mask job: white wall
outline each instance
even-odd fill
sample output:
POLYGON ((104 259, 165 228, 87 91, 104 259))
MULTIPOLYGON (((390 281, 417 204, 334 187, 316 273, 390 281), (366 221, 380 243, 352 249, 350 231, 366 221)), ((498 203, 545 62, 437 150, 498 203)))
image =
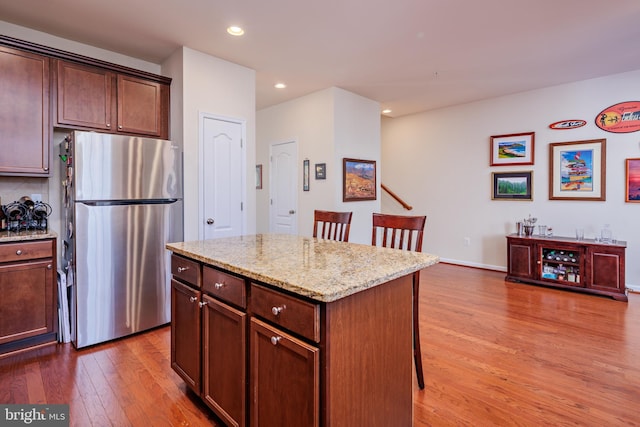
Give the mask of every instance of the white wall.
POLYGON ((172 102, 171 139, 182 140, 184 149, 184 172, 185 240, 197 240, 199 227, 198 214, 201 208, 199 204, 199 112, 241 120, 245 123, 246 137, 245 145, 246 159, 245 181, 247 198, 245 206, 246 217, 245 234, 255 234, 256 213, 255 194, 255 71, 208 55, 186 47, 181 47, 162 64, 162 71, 172 78, 172 102))
POLYGON ((371 212, 380 210, 380 200, 342 203, 342 157, 352 157, 380 161, 380 124, 379 107, 376 102, 335 87, 316 92, 306 96, 258 111, 257 116, 257 135, 256 162, 263 165, 263 190, 257 190, 257 232, 269 232, 269 198, 270 148, 273 144, 296 141, 298 146, 299 175, 298 180, 298 234, 311 236, 313 228, 313 210, 318 209, 354 212, 349 241, 363 243, 370 243, 371 212), (309 159, 311 168, 310 191, 303 191, 302 180, 302 163, 303 159, 309 159), (326 180, 316 180, 314 165, 318 163, 326 163, 326 180))
MULTIPOLYGON (((613 76, 568 84, 394 119, 382 119, 382 140, 383 182, 414 206, 414 210, 408 212, 428 215, 423 251, 441 255, 444 261, 501 270, 506 270, 506 235, 515 231, 515 222, 531 214, 538 218, 538 223, 553 227, 554 235, 573 236, 575 227, 584 227, 586 238, 593 238, 606 222, 611 225, 617 238, 628 242, 626 257, 626 280, 628 286, 640 287, 640 264, 634 262, 640 255, 640 229, 637 225, 640 204, 625 203, 625 158, 640 158, 640 133, 616 134, 600 130, 594 123, 595 116, 605 108, 619 102, 637 100, 632 94, 640 92, 640 70, 613 76), (548 196, 549 176, 549 143, 597 139, 606 138, 606 201, 550 201, 548 196), (535 158, 533 166, 489 167, 490 136, 535 131, 535 158), (521 171, 533 170, 533 201, 491 201, 492 172, 521 171), (587 120, 587 126, 571 130, 552 130, 547 127, 553 122, 571 119, 587 120), (471 245, 464 246, 465 237, 471 238, 471 245)), ((397 211, 399 205, 388 197, 383 197, 383 211, 397 211)))

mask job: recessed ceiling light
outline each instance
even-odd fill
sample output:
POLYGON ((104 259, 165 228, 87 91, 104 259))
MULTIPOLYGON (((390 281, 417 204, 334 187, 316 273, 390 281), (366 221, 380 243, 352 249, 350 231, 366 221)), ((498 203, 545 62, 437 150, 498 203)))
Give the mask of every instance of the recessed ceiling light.
POLYGON ((286 88, 286 84, 282 83, 277 83, 273 86, 278 89, 282 89, 286 88))
POLYGON ((231 35, 236 36, 240 36, 244 34, 244 30, 241 27, 237 26, 231 26, 227 28, 227 32, 231 35))
POLYGON ((383 111, 382 109, 382 114, 388 114, 392 112, 392 110, 390 109, 384 109, 383 111))

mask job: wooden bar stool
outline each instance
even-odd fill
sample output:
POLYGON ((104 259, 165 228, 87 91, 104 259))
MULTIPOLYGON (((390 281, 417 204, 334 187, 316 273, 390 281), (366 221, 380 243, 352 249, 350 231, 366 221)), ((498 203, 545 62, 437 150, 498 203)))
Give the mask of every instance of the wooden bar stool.
POLYGON ((348 242, 352 212, 338 212, 315 210, 314 213, 314 220, 313 237, 318 237, 324 239, 348 242), (321 233, 318 235, 318 230, 321 233))
MULTIPOLYGON (((381 214, 373 213, 372 245, 378 246, 378 242, 377 235, 381 234, 381 241, 379 246, 419 252, 422 248, 423 234, 426 221, 426 216, 406 216, 381 214)), ((424 389, 424 378, 422 366, 419 327, 419 318, 418 314, 419 302, 419 270, 413 274, 413 336, 414 358, 418 383, 420 389, 424 389)))

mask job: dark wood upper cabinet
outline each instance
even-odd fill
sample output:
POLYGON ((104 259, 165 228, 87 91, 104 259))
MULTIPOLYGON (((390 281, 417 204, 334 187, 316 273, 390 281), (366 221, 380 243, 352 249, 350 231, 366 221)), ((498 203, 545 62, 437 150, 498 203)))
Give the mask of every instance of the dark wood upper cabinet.
POLYGON ((166 84, 129 75, 112 72, 108 70, 59 60, 56 69, 56 104, 55 125, 61 127, 71 127, 83 129, 92 129, 117 133, 133 134, 168 139, 169 88, 166 84))
POLYGON ((50 59, 44 56, 7 47, 0 46, 0 117, 0 139, 2 146, 0 153, 0 175, 33 176, 50 176, 50 142, 52 131, 50 124, 50 59))
POLYGON ((106 70, 63 61, 56 61, 56 95, 57 99, 56 106, 55 125, 62 127, 68 125, 112 131, 112 99, 114 74, 106 70))

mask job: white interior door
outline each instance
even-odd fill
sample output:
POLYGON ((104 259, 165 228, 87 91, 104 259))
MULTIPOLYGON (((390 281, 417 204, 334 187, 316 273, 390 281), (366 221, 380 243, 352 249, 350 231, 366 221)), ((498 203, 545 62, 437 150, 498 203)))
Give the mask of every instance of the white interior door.
POLYGON ((243 173, 245 169, 242 143, 243 129, 243 123, 201 114, 201 201, 202 211, 200 216, 200 235, 202 239, 208 239, 243 235, 244 212, 243 208, 244 196, 243 173))
POLYGON ((270 197, 271 201, 270 218, 270 231, 275 233, 298 234, 297 215, 298 172, 297 161, 297 143, 294 141, 280 144, 274 144, 271 148, 270 187, 271 191, 270 197))

